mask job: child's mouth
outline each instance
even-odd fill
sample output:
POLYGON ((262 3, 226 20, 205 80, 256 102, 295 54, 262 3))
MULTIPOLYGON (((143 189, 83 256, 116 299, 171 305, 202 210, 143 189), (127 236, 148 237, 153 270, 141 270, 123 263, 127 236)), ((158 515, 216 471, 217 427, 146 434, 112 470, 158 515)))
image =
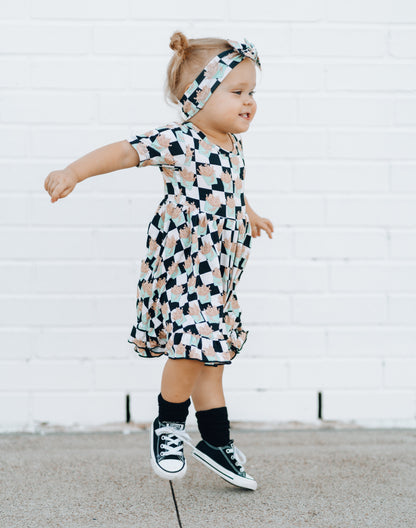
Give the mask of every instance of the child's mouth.
POLYGON ((248 113, 243 113, 238 115, 244 119, 248 120, 250 119, 250 115, 252 114, 248 113))

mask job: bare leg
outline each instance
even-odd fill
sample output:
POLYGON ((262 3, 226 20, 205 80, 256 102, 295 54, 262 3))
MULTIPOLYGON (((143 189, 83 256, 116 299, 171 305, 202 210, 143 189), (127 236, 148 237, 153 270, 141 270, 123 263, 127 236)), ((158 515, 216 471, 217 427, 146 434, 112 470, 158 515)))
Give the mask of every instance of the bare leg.
POLYGON ((179 403, 183 402, 189 398, 193 390, 195 384, 201 372, 205 366, 202 362, 196 360, 182 359, 173 360, 168 358, 163 371, 161 385, 161 393, 163 398, 167 401, 174 403, 179 403))
POLYGON ((225 406, 225 399, 223 389, 222 381, 224 365, 220 365, 216 367, 208 366, 204 365, 195 384, 191 394, 192 400, 196 411, 208 410, 211 409, 225 406))

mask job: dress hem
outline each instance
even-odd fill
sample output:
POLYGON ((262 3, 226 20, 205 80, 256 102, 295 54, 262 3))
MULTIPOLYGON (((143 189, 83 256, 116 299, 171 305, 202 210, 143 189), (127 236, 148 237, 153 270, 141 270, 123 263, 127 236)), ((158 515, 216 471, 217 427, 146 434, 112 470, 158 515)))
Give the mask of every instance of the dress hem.
POLYGON ((241 328, 233 331, 239 336, 245 335, 241 344, 237 347, 232 344, 229 347, 229 351, 234 354, 232 358, 223 361, 217 360, 210 361, 205 359, 201 359, 193 357, 171 355, 165 350, 159 352, 158 349, 161 349, 160 345, 153 347, 138 347, 136 343, 128 339, 128 342, 134 345, 134 350, 139 357, 147 358, 151 358, 151 359, 160 357, 164 355, 171 359, 177 360, 184 359, 188 359, 201 362, 208 366, 215 366, 227 364, 231 364, 232 362, 240 352, 246 341, 249 331, 241 328))

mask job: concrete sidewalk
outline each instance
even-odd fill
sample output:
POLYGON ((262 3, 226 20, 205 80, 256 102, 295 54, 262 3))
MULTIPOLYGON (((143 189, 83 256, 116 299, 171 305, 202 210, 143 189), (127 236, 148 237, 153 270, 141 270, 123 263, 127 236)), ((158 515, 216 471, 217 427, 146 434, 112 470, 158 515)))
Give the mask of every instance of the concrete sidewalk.
MULTIPOLYGON (((358 528, 365 527, 388 528, 414 528, 416 524, 416 430, 395 430, 335 429, 261 431, 233 429, 232 434, 237 446, 247 455, 246 469, 258 480, 258 489, 254 492, 236 488, 216 476, 190 456, 190 449, 186 447, 189 469, 185 478, 171 485, 153 474, 149 462, 148 431, 95 433, 11 434, 0 435, 0 527, 5 528, 79 528, 194 528, 203 527, 228 528, 291 528, 304 527, 329 528, 358 528)), ((198 433, 191 431, 192 440, 197 443, 198 433)))

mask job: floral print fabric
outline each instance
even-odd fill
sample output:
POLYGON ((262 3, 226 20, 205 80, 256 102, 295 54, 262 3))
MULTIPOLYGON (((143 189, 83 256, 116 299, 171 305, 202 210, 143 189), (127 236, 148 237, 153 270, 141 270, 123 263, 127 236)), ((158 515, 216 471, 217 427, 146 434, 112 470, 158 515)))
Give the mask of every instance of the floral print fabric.
POLYGON ((140 356, 153 357, 165 354, 174 359, 185 358, 199 360, 208 365, 228 364, 245 343, 247 332, 241 327, 241 313, 235 289, 250 253, 251 231, 244 200, 243 183, 245 170, 241 141, 233 135, 234 149, 229 152, 210 142, 205 135, 190 122, 180 124, 174 123, 128 139, 140 156, 139 166, 158 165, 164 177, 165 194, 147 230, 146 256, 141 262, 140 275, 137 288, 137 322, 132 329, 129 341, 140 356))

